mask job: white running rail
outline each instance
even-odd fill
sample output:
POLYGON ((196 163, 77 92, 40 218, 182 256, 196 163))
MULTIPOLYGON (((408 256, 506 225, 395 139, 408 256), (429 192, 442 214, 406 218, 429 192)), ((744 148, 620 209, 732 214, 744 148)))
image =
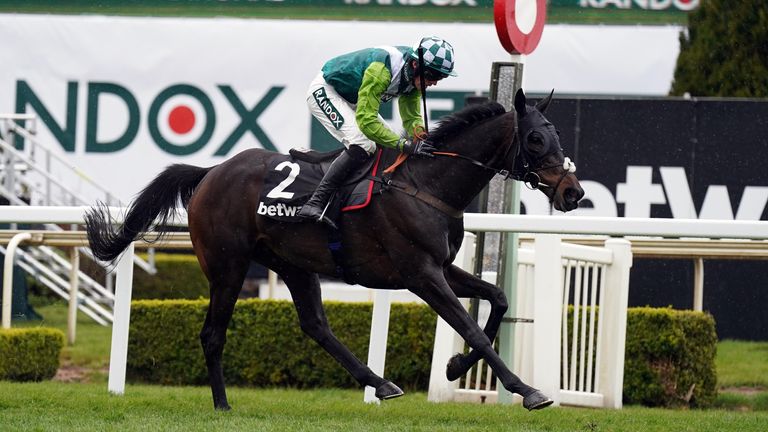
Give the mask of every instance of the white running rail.
MULTIPOLYGON (((608 240, 605 248, 601 248, 561 243, 558 235, 535 235, 535 244, 526 244, 518 250, 518 278, 514 334, 515 357, 512 369, 524 381, 550 395, 557 404, 620 408, 623 378, 624 342, 629 279, 629 270, 632 261, 629 241, 616 239, 608 240), (560 375, 551 372, 559 369, 560 375)), ((435 402, 448 401, 497 402, 496 380, 488 366, 482 360, 457 382, 451 383, 444 378, 445 365, 454 353, 465 351, 461 338, 436 337, 428 399, 435 402)), ((441 320, 436 331, 446 335, 453 331, 441 320)))

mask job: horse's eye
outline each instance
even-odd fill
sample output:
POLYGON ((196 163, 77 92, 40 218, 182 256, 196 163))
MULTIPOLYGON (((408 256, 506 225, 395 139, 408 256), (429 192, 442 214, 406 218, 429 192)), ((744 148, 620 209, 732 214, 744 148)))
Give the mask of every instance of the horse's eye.
POLYGON ((542 138, 540 134, 536 133, 532 133, 530 137, 530 141, 534 143, 540 143, 542 142, 542 138))

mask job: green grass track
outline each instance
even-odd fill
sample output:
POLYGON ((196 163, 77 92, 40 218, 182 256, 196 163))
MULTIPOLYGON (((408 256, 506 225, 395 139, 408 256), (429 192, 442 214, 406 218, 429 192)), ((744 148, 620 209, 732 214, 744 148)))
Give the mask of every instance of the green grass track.
POLYGON ((519 406, 444 403, 436 404, 428 402, 424 393, 409 394, 378 406, 362 403, 362 390, 307 390, 230 388, 230 402, 234 409, 229 412, 215 412, 212 408, 209 389, 205 387, 172 387, 128 385, 125 396, 108 396, 105 384, 65 384, 53 382, 23 384, 0 382, 0 423, 3 431, 241 431, 378 431, 551 431, 645 431, 707 432, 714 431, 764 432, 768 423, 768 412, 738 412, 718 410, 677 410, 630 407, 620 410, 604 410, 569 408, 551 408, 536 412, 528 412, 519 406))

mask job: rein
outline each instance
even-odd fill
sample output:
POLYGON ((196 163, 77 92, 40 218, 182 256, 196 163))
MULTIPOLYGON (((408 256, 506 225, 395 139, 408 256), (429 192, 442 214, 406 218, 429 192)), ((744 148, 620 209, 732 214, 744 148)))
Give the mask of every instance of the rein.
POLYGON ((564 157, 563 164, 553 164, 540 167, 530 171, 528 163, 523 165, 526 170, 524 174, 515 173, 505 169, 498 169, 487 165, 472 158, 453 152, 436 152, 431 153, 435 155, 460 158, 475 165, 494 172, 499 175, 503 176, 505 181, 511 178, 522 182, 532 190, 540 188, 550 188, 556 191, 562 182, 568 174, 575 173, 576 169, 576 165, 568 157, 564 157), (550 186, 542 182, 537 172, 556 167, 562 167, 563 171, 555 186, 550 186))
POLYGON ((438 210, 454 218, 459 219, 463 217, 464 212, 447 204, 438 198, 407 183, 405 183, 395 180, 385 180, 373 177, 373 180, 379 182, 388 187, 418 199, 438 210))
POLYGON ((472 158, 453 152, 442 152, 436 151, 431 154, 442 156, 455 157, 469 162, 477 166, 493 171, 497 174, 504 176, 505 181, 513 175, 510 171, 504 169, 500 169, 494 168, 476 160, 472 158))

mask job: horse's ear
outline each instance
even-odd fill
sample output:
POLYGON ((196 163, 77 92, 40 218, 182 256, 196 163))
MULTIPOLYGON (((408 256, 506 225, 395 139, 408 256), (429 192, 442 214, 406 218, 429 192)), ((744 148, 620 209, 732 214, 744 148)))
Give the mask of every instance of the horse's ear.
POLYGON ((539 112, 544 113, 548 107, 553 97, 554 90, 553 88, 550 94, 550 95, 536 103, 535 107, 539 112))
POLYGON ((514 107, 519 117, 525 116, 526 112, 526 97, 521 87, 516 92, 514 102, 514 107))

